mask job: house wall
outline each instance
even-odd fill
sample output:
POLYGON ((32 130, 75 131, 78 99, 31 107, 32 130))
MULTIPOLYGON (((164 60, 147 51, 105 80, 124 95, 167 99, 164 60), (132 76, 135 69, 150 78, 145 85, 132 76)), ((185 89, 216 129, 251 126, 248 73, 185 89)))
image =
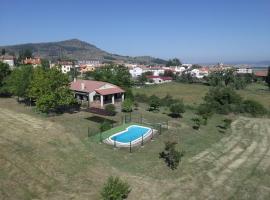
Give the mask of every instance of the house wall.
POLYGON ((11 67, 14 67, 14 60, 3 60, 2 62, 7 64, 11 67))
POLYGON ((129 69, 129 74, 130 72, 131 76, 135 78, 136 77, 141 76, 143 72, 142 68, 136 67, 134 68, 130 70, 129 69))
POLYGON ((93 102, 94 98, 94 97, 96 94, 96 92, 94 91, 90 93, 89 94, 89 102, 93 102))
POLYGON ((62 73, 67 73, 71 70, 72 66, 73 65, 61 65, 61 69, 62 73))

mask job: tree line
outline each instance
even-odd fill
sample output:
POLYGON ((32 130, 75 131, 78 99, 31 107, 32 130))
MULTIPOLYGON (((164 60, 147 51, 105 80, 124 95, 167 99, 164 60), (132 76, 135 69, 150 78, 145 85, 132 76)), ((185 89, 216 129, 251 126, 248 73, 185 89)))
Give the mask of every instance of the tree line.
POLYGON ((54 112, 61 112, 70 106, 76 105, 76 102, 72 93, 69 88, 69 80, 67 75, 62 73, 58 69, 54 68, 49 69, 41 66, 34 68, 30 65, 21 65, 11 71, 8 65, 0 62, 0 70, 1 74, 0 81, 0 96, 17 96, 17 101, 22 101, 29 105, 35 105, 38 110, 45 113, 54 112))

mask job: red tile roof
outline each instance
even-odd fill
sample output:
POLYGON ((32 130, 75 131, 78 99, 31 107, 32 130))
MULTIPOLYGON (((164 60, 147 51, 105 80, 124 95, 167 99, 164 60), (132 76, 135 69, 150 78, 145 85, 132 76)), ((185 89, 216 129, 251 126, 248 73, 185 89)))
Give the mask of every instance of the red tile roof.
POLYGON ((255 72, 255 76, 260 77, 266 77, 268 73, 269 72, 265 70, 263 71, 257 71, 255 72))
POLYGON ((72 90, 84 92, 90 93, 94 91, 98 92, 100 94, 105 95, 110 94, 121 93, 126 92, 119 87, 110 83, 100 81, 84 80, 76 80, 76 81, 71 83, 70 85, 70 89, 72 90), (102 86, 106 85, 106 84, 111 86, 111 88, 101 89, 102 86))
POLYGON ((118 87, 116 87, 114 88, 100 89, 96 89, 95 91, 100 94, 102 95, 106 95, 120 93, 124 93, 125 91, 118 87))

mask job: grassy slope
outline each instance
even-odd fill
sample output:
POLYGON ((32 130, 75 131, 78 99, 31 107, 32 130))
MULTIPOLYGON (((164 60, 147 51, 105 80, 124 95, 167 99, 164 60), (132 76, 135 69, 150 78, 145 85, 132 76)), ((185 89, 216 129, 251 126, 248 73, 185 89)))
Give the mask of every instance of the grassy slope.
MULTIPOLYGON (((217 127, 221 123, 223 116, 217 115, 212 118, 207 126, 198 131, 194 131, 191 127, 191 119, 195 115, 187 111, 182 119, 172 119, 161 113, 155 113, 147 112, 143 109, 136 111, 138 115, 142 114, 145 120, 153 122, 170 120, 169 125, 169 131, 164 133, 151 142, 129 154, 128 150, 122 149, 113 150, 112 146, 98 143, 91 138, 87 138, 87 127, 97 131, 100 124, 86 119, 93 114, 81 112, 74 114, 67 114, 50 118, 43 118, 34 114, 28 109, 9 99, 0 99, 0 126, 1 130, 0 135, 0 199, 30 199, 34 197, 44 199, 99 199, 99 192, 103 183, 109 175, 119 175, 128 181, 133 189, 130 195, 129 199, 187 199, 191 197, 204 199, 210 195, 214 195, 214 198, 227 199, 234 195, 238 199, 245 199, 248 194, 251 199, 255 195, 265 200, 270 193, 270 163, 269 159, 270 153, 269 149, 270 139, 270 122, 265 119, 255 119, 241 118, 236 121, 233 130, 233 135, 230 130, 222 134, 217 127), (179 168, 174 171, 169 170, 159 158, 158 154, 163 148, 166 140, 175 140, 179 142, 177 148, 182 149, 186 152, 179 168)), ((109 119, 121 121, 121 114, 109 119)))

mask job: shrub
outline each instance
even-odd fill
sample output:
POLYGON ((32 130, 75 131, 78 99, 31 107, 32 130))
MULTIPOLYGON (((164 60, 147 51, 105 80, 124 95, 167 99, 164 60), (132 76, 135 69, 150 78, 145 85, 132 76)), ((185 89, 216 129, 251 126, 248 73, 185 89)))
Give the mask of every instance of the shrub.
POLYGON ((199 130, 202 123, 201 119, 198 117, 196 117, 191 120, 194 122, 193 129, 198 130, 199 130))
POLYGON ((149 97, 148 99, 147 95, 138 93, 134 95, 136 96, 134 97, 135 101, 139 102, 146 103, 149 101, 149 97))
POLYGON ((110 122, 105 120, 104 122, 100 124, 100 131, 103 132, 109 130, 111 127, 111 123, 110 122))
POLYGON ((223 120, 224 124, 224 127, 225 129, 229 128, 232 122, 232 120, 227 118, 223 120))
POLYGON ((154 95, 153 95, 149 97, 149 111, 158 110, 160 106, 161 102, 160 98, 154 95))
POLYGON ((116 109, 114 105, 113 104, 109 104, 105 106, 105 110, 112 115, 115 115, 116 113, 116 109))
POLYGON ((241 103, 242 99, 239 94, 236 93, 232 88, 228 87, 214 87, 216 88, 211 88, 204 98, 205 102, 205 105, 210 109, 220 114, 226 114, 232 111, 234 111, 233 107, 234 105, 238 105, 241 103))
POLYGON ((107 200, 119 200, 126 199, 131 190, 131 189, 128 183, 124 182, 118 177, 111 177, 113 176, 109 177, 103 188, 101 192, 102 199, 107 200))
POLYGON ((267 111, 263 105, 256 101, 252 100, 244 100, 241 106, 241 111, 247 113, 251 114, 253 116, 258 116, 263 115, 267 113, 267 111))
POLYGON ((184 101, 180 101, 180 102, 172 104, 171 103, 170 109, 172 118, 173 117, 177 117, 181 116, 182 115, 180 114, 185 112, 185 110, 183 102, 184 101))
POLYGON ((165 142, 165 150, 160 153, 160 158, 164 159, 164 161, 170 169, 175 170, 173 169, 177 169, 178 166, 181 159, 184 155, 184 152, 180 152, 175 149, 175 145, 178 143, 169 141, 167 142, 165 142))
POLYGON ((122 104, 122 111, 125 112, 132 112, 132 107, 133 103, 131 99, 125 99, 123 103, 122 104))
POLYGON ((170 107, 170 105, 171 105, 178 102, 178 100, 174 99, 173 99, 171 95, 167 94, 164 98, 161 99, 161 105, 164 106, 170 107))

